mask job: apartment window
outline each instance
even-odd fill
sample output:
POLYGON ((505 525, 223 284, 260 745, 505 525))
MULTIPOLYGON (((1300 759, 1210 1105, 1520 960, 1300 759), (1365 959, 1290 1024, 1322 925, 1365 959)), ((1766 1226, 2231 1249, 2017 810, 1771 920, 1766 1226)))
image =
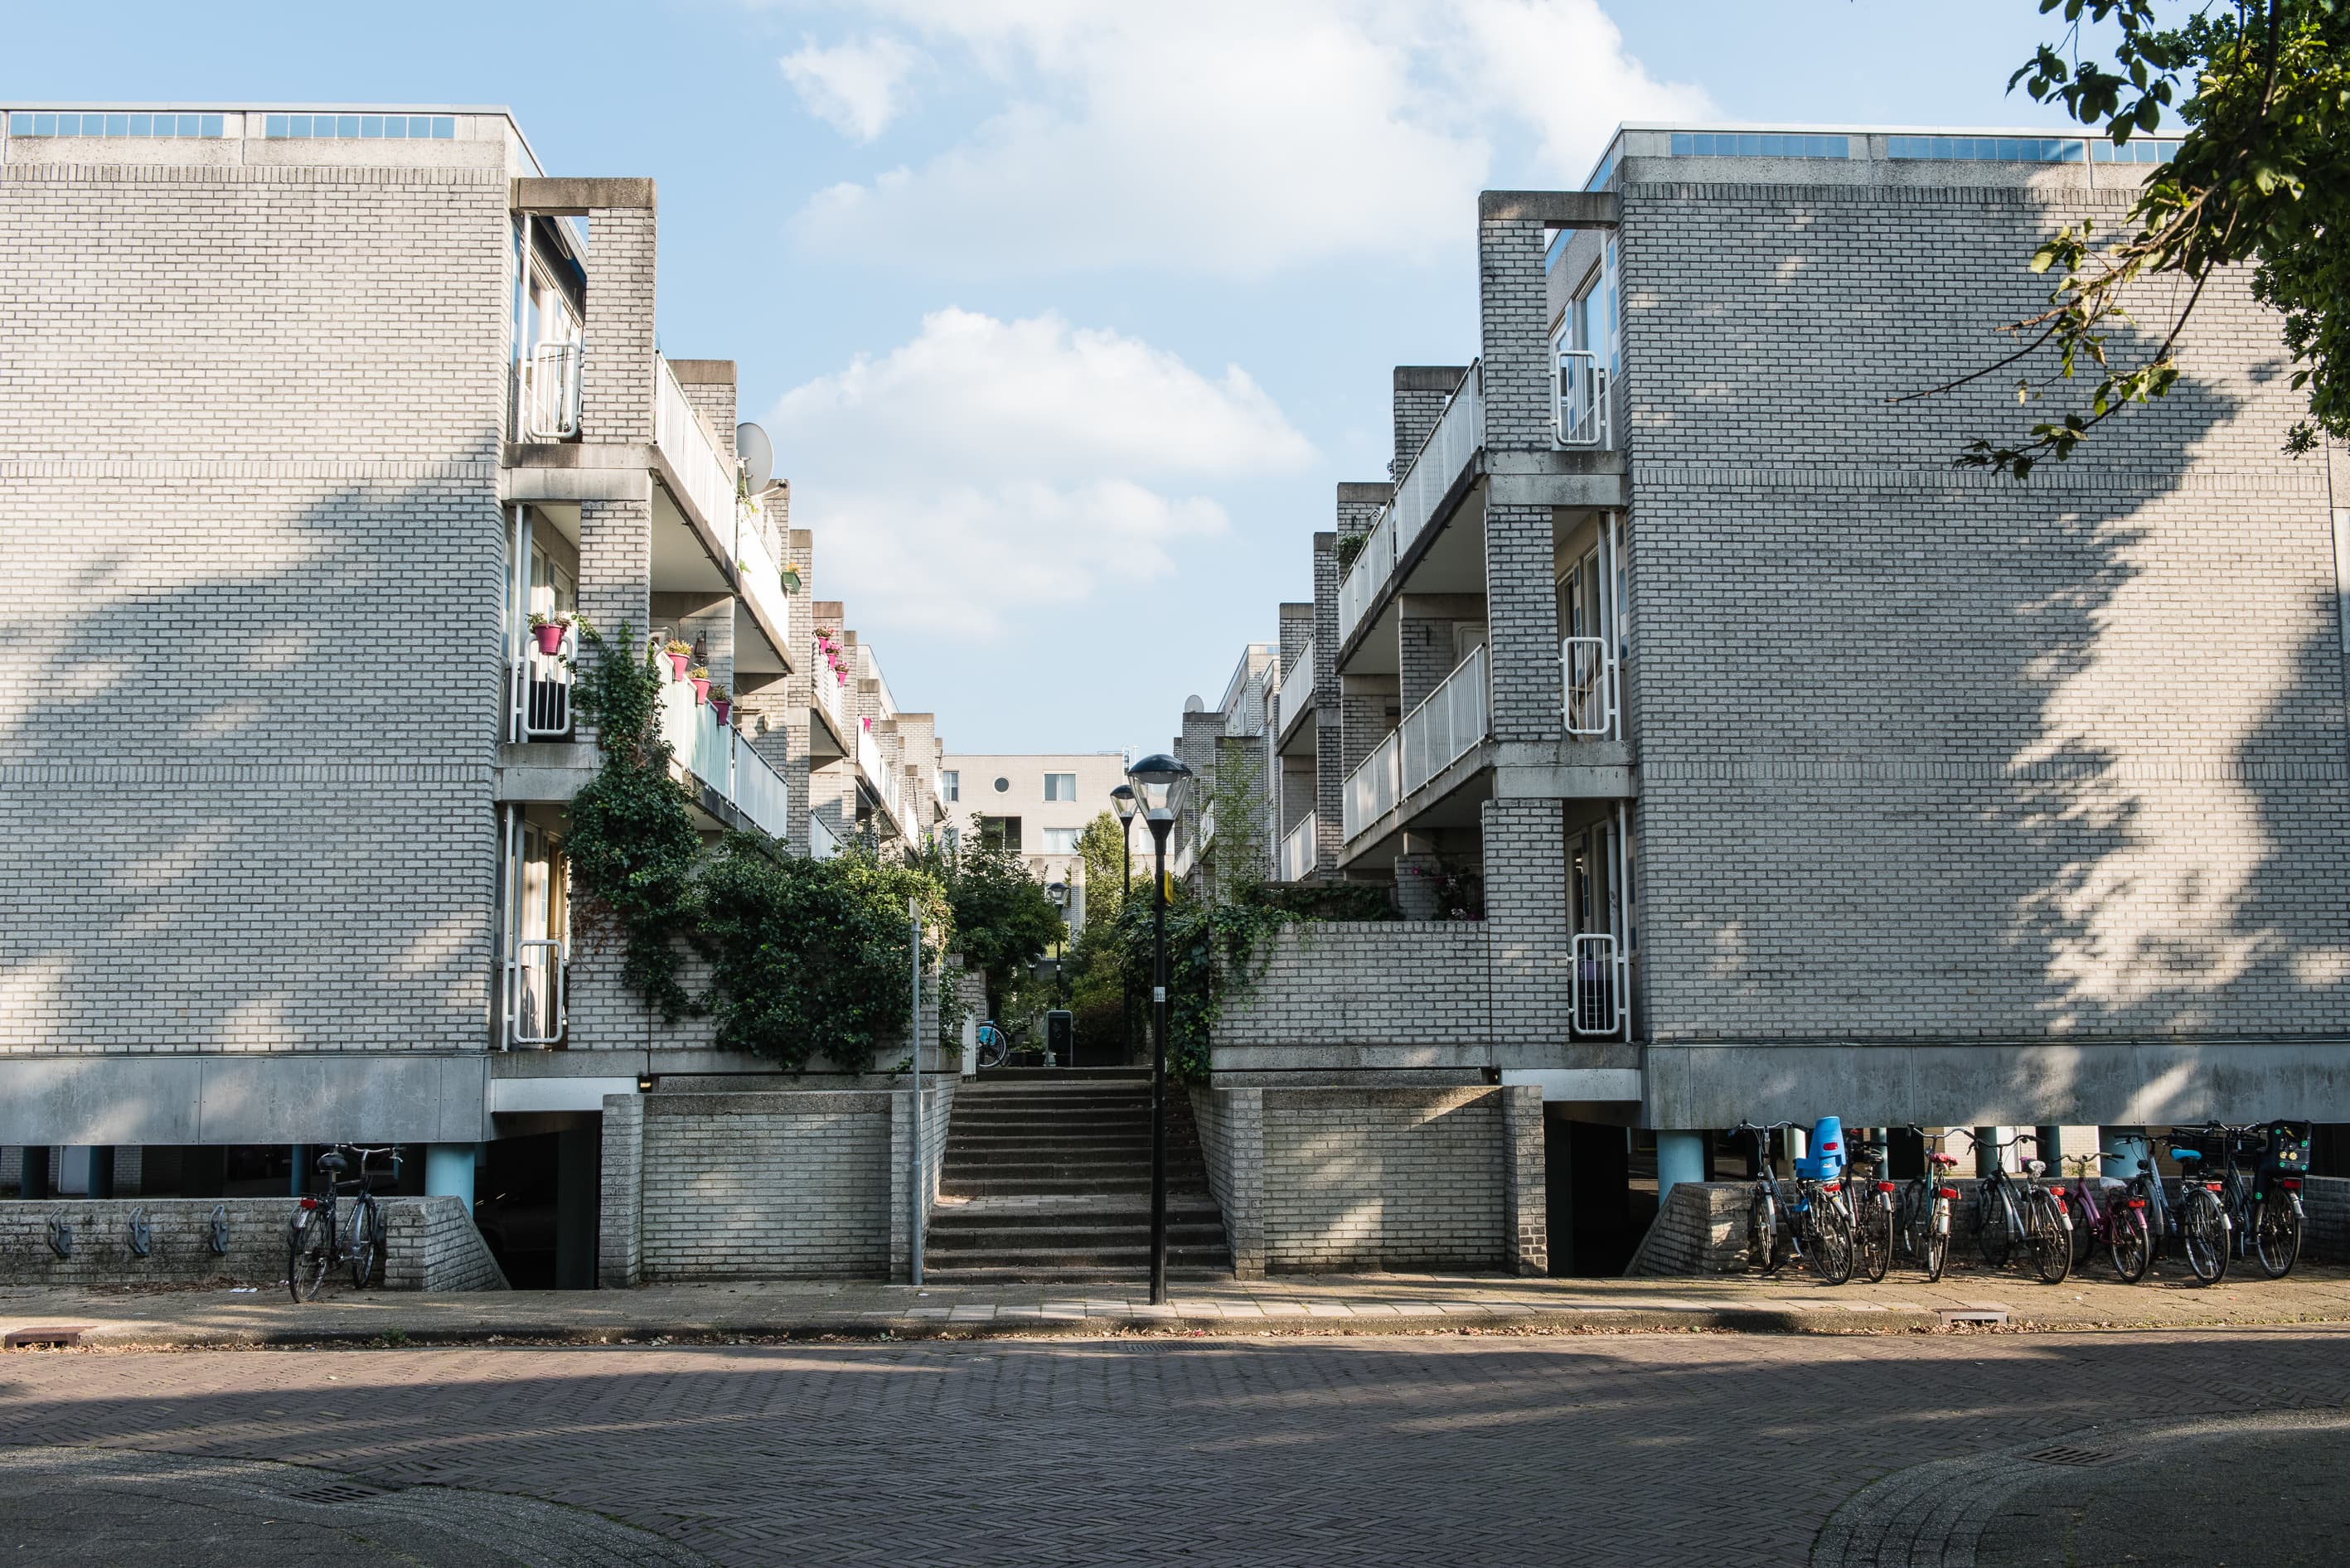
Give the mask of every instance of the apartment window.
POLYGON ((452 140, 454 136, 454 118, 450 116, 275 114, 265 117, 265 136, 271 139, 434 140, 452 140))
POLYGON ((1050 856, 1067 856, 1076 854, 1079 829, 1071 827, 1049 827, 1041 830, 1041 853, 1050 856))
POLYGON ((1022 818, 1015 816, 982 816, 976 819, 983 848, 1014 853, 1022 853, 1022 818))
POLYGON ((1910 160, 2077 162, 2086 161, 2086 143, 2074 138, 2043 138, 1938 136, 1888 136, 1887 151, 1889 159, 1910 160))
POLYGON ((1850 157, 1847 136, 1718 132, 1673 132, 1669 140, 1673 156, 1765 156, 1843 159, 1850 157))
POLYGON ((1076 775, 1072 773, 1048 773, 1044 775, 1045 789, 1044 799, 1047 802, 1075 802, 1076 798, 1076 775))
POLYGON ((960 802, 960 785, 959 770, 941 770, 940 777, 942 798, 947 803, 960 802))

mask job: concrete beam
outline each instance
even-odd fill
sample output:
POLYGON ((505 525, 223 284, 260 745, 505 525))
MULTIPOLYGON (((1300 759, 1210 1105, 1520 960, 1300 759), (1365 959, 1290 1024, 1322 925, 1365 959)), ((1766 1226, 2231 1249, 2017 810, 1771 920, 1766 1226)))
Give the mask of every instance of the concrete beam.
POLYGON ((510 183, 510 207, 515 212, 555 215, 584 216, 596 210, 637 209, 650 211, 656 209, 655 182, 650 178, 515 178, 510 183))
POLYGON ((1621 222, 1621 199, 1616 192, 1601 192, 1483 191, 1479 197, 1480 221, 1538 221, 1553 228, 1613 227, 1621 222))

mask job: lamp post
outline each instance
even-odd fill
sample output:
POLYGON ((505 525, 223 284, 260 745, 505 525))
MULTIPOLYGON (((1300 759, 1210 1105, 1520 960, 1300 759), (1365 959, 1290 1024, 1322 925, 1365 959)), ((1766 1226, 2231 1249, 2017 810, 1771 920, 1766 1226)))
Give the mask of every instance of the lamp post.
POLYGON ((1168 971, 1165 934, 1167 842, 1177 818, 1181 790, 1192 771, 1176 757, 1156 753, 1130 766, 1128 775, 1154 840, 1155 862, 1153 894, 1154 945, 1152 1010, 1153 1059, 1151 1103, 1152 1150, 1150 1303, 1162 1305, 1166 1299, 1166 1085, 1168 1009, 1168 971))
MULTIPOLYGON (((1138 808, 1137 797, 1131 785, 1121 784, 1110 792, 1113 806, 1120 826, 1122 844, 1122 877, 1120 897, 1120 916, 1122 920, 1124 904, 1131 895, 1131 851, 1130 825, 1138 808)), ((1121 1007, 1124 1062, 1131 1064, 1134 1055, 1130 986, 1126 977, 1125 964, 1121 963, 1121 1007)))

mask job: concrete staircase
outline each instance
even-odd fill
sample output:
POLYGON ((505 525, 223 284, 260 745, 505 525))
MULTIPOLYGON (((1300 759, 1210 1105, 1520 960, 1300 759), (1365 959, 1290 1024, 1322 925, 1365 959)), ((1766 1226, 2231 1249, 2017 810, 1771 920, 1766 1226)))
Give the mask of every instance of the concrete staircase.
MULTIPOLYGON (((1021 1282, 1142 1284, 1149 1274, 1150 1170, 1149 1087, 1148 1071, 1127 1069, 998 1069, 958 1089, 949 1128, 940 1200, 932 1213, 925 1251, 925 1279, 951 1283, 1021 1282)), ((1169 1103, 1168 1262, 1170 1279, 1228 1279, 1230 1256, 1220 1211, 1210 1192, 1186 1096, 1170 1089, 1169 1103)))

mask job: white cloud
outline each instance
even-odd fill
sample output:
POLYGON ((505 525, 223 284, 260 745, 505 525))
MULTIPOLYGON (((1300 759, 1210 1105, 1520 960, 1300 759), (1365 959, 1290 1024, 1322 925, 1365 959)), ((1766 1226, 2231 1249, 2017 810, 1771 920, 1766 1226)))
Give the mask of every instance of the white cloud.
POLYGON ((784 74, 809 111, 845 134, 862 141, 874 140, 895 117, 900 105, 900 89, 920 57, 898 37, 879 36, 862 42, 851 41, 827 49, 807 39, 800 50, 778 61, 784 74))
POLYGON ((929 315, 911 341, 788 391, 769 416, 783 470, 794 478, 795 521, 818 530, 820 591, 850 600, 852 618, 963 633, 999 633, 1036 613, 1080 604, 1105 583, 1143 583, 1173 569, 1170 544, 1222 533, 1230 521, 1218 501, 1189 491, 1194 482, 1302 469, 1316 455, 1271 398, 1236 365, 1213 379, 1137 338, 1073 326, 1055 314, 1011 321, 950 308, 929 315))
POLYGON ((1559 182, 1580 182, 1618 119, 1697 115, 1710 107, 1697 88, 1658 83, 1623 52, 1620 35, 1594 0, 1207 0, 1178 7, 1076 0, 872 0, 868 7, 941 51, 959 51, 999 97, 996 109, 961 140, 919 164, 817 192, 795 221, 802 240, 817 250, 861 258, 935 252, 945 234, 957 267, 1078 268, 1138 264, 1242 274, 1366 253, 1421 258, 1459 245, 1467 230, 1474 191, 1501 165, 1559 182))

